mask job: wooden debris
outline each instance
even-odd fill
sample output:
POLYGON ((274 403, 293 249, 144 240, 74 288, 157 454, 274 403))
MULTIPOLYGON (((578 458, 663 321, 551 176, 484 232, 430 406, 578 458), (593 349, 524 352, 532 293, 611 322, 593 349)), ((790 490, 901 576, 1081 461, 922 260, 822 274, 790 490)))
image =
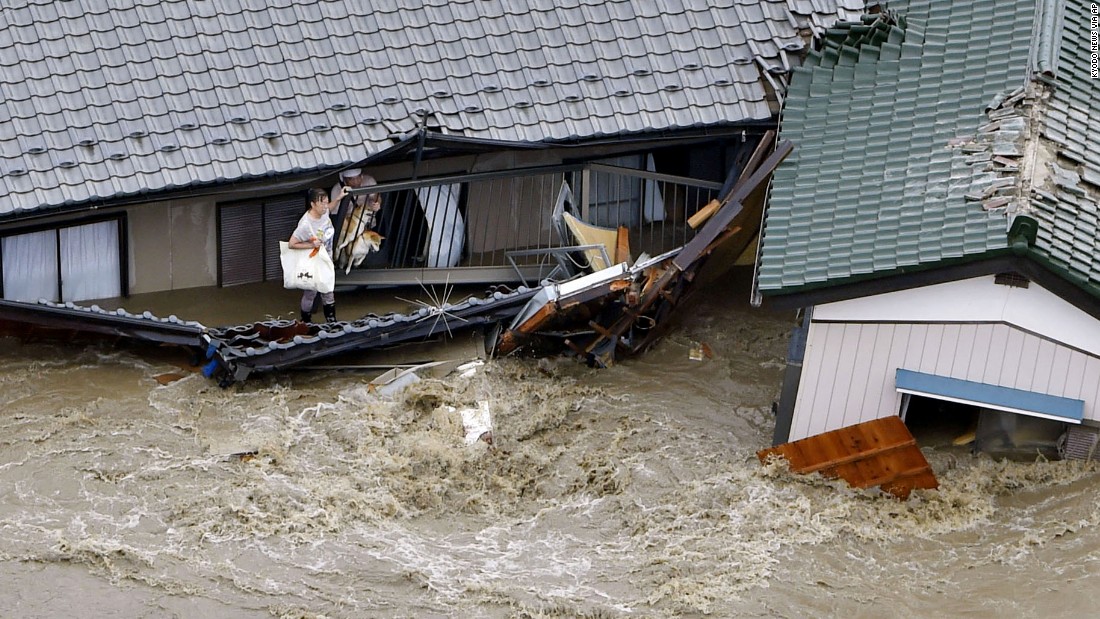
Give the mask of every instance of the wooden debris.
POLYGON ((721 206, 720 202, 716 199, 713 199, 688 219, 687 223, 691 228, 696 229, 700 226, 716 212, 721 206))
POLYGON ((900 499, 906 499, 914 488, 934 489, 938 487, 938 481, 909 431, 899 417, 892 416, 862 423, 759 451, 757 455, 762 463, 772 456, 784 457, 793 472, 805 474, 818 472, 827 477, 843 479, 855 488, 868 488, 876 486, 900 499))
MULTIPOLYGON (((596 368, 612 365, 620 354, 638 354, 654 344, 671 326, 670 316, 697 283, 696 277, 708 261, 719 269, 728 268, 756 234, 764 193, 774 169, 794 150, 788 140, 775 144, 775 132, 767 132, 745 164, 732 169, 722 194, 704 206, 688 223, 698 229, 682 247, 658 256, 643 258, 633 265, 621 260, 628 252, 626 231, 595 228, 567 215, 564 219, 574 236, 588 243, 599 243, 614 251, 615 266, 545 288, 537 293, 510 326, 502 331, 493 354, 509 354, 522 348, 534 353, 537 346, 569 350, 596 368)), ((699 358, 711 358, 712 353, 707 346, 699 358)), ((590 257, 589 264, 599 264, 590 257)))

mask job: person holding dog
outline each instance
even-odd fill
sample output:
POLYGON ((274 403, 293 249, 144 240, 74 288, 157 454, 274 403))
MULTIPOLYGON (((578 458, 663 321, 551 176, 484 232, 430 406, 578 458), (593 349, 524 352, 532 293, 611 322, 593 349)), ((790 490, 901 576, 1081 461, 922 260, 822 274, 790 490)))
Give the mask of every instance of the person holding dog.
POLYGON ((343 171, 340 176, 340 182, 331 189, 331 200, 336 206, 336 210, 339 214, 337 224, 338 240, 333 258, 337 268, 350 268, 356 242, 365 233, 376 229, 382 204, 380 194, 374 193, 369 194, 363 193, 347 196, 347 190, 373 186, 378 183, 375 178, 357 168, 343 171))

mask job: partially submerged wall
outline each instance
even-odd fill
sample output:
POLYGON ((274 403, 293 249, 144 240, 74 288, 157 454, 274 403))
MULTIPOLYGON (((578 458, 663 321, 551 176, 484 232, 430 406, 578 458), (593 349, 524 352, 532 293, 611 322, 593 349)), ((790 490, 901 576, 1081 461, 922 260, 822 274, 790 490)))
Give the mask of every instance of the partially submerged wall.
POLYGON ((993 275, 956 282, 816 306, 808 335, 804 366, 788 440, 795 440, 842 427, 899 413, 902 396, 895 390, 895 373, 898 368, 1085 401, 1084 420, 1100 421, 1100 327, 1096 320, 1033 283, 1026 289, 993 284, 993 275))

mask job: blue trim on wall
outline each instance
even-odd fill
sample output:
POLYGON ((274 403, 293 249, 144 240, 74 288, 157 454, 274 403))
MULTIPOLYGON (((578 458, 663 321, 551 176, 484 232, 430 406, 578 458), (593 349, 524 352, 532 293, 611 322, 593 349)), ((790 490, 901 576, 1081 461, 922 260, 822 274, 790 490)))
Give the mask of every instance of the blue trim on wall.
POLYGON ((896 386, 898 390, 912 391, 984 404, 994 407, 1021 410, 1080 422, 1083 418, 1084 401, 1011 388, 911 371, 899 368, 896 372, 896 386))

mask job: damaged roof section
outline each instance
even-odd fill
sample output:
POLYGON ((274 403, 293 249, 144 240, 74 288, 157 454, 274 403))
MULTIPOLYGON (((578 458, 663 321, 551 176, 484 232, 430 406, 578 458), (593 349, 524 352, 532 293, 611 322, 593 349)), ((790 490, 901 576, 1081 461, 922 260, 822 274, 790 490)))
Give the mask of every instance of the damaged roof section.
POLYGON ((828 30, 822 49, 811 54, 804 67, 795 69, 782 119, 782 137, 799 144, 799 149, 777 172, 768 211, 757 281, 761 293, 787 293, 956 259, 979 256, 1008 247, 1009 209, 1019 192, 1016 180, 1027 130, 1021 89, 1028 73, 1035 3, 1030 0, 1014 0, 998 3, 943 3, 918 1, 888 4, 890 9, 828 30))
POLYGON ((369 315, 352 321, 322 324, 307 324, 292 320, 262 321, 250 324, 206 330, 202 337, 209 362, 203 373, 225 385, 245 380, 252 374, 286 369, 342 353, 382 348, 415 341, 423 341, 435 336, 450 336, 456 331, 491 325, 514 316, 535 293, 536 289, 521 287, 514 290, 500 287, 483 297, 470 297, 458 303, 424 306, 409 314, 391 313, 383 316, 369 315))
POLYGON ((415 311, 408 313, 393 312, 383 315, 369 315, 350 321, 322 324, 308 324, 292 320, 266 320, 247 324, 212 328, 195 321, 182 320, 173 315, 166 318, 157 317, 148 311, 137 314, 122 309, 106 310, 99 307, 43 301, 32 303, 0 300, 0 334, 7 330, 19 336, 71 334, 96 335, 136 342, 177 345, 191 349, 197 359, 204 358, 203 374, 225 386, 262 373, 288 369, 346 352, 379 349, 440 336, 452 336, 455 332, 482 327, 511 319, 535 293, 538 289, 497 287, 481 297, 469 297, 458 303, 423 304, 415 311))
MULTIPOLYGON (((1063 269, 1081 285, 1100 290, 1100 123, 1100 77, 1092 73, 1090 41, 1097 31, 1092 28, 1091 2, 1066 2, 1061 20, 1060 35, 1056 68, 1048 90, 1039 102, 1041 138, 1034 184, 1031 188, 1028 213, 1039 222, 1037 237, 1031 251, 1046 258, 1054 265, 1063 269)), ((1054 15, 1049 20, 1055 28, 1059 22, 1054 15)), ((1054 7, 1047 7, 1049 13, 1055 13, 1054 7)))
POLYGON ((36 0, 5 9, 0 30, 0 126, 0 217, 178 189, 342 166, 382 151, 423 124, 444 134, 502 142, 560 142, 682 128, 722 126, 773 118, 791 69, 799 62, 808 40, 839 19, 854 19, 862 9, 862 0, 733 1, 682 0, 574 2, 457 0, 404 6, 393 2, 206 2, 195 0, 147 1, 109 8, 101 2, 36 0))

